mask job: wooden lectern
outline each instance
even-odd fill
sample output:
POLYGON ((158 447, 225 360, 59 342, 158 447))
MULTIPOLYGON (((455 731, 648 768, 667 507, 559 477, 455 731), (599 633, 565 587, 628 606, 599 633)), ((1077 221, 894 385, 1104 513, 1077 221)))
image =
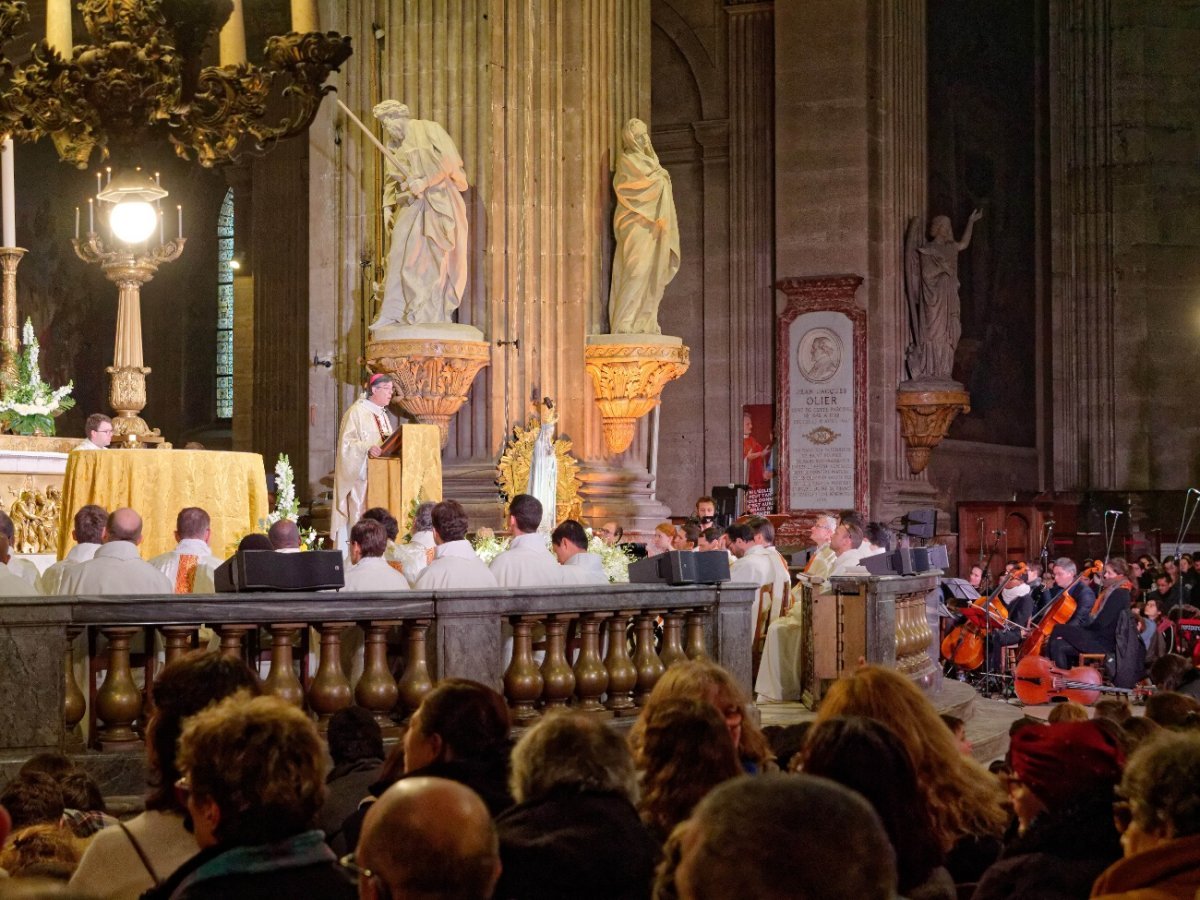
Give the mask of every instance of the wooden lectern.
POLYGON ((385 507, 398 520, 403 534, 412 502, 437 501, 442 500, 442 470, 440 432, 436 425, 403 424, 381 446, 384 456, 368 459, 366 507, 385 507))

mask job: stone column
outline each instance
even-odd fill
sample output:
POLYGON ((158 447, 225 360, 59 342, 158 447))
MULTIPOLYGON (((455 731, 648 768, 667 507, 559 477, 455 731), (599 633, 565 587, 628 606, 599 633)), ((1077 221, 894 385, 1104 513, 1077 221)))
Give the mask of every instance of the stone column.
MULTIPOLYGON (((611 253, 611 180, 622 125, 630 116, 649 117, 650 0, 460 0, 447 6, 387 0, 368 10, 357 3, 336 11, 334 26, 354 36, 356 49, 338 84, 339 96, 370 125, 370 107, 384 97, 407 102, 415 117, 439 121, 459 146, 471 186, 465 195, 470 229, 469 282, 457 319, 481 329, 492 346, 491 364, 476 377, 468 402, 452 421, 444 459, 444 495, 466 501, 476 525, 499 525, 501 512, 493 482, 499 452, 514 426, 530 418, 533 397, 552 396, 561 410, 560 432, 569 436, 584 467, 607 492, 613 483, 583 362, 586 334, 602 326, 611 253)), ((331 331, 345 335, 334 374, 346 385, 356 380, 370 290, 383 249, 378 154, 352 126, 334 124, 326 135, 316 128, 310 139, 322 145, 313 155, 346 162, 320 189, 346 245, 362 247, 362 260, 331 261, 325 280, 339 295, 328 316, 331 331)), ((617 472, 629 474, 617 492, 635 493, 638 482, 650 479, 646 468, 618 464, 617 472)), ((349 388, 341 390, 339 410, 321 414, 332 422, 353 397, 349 388)))

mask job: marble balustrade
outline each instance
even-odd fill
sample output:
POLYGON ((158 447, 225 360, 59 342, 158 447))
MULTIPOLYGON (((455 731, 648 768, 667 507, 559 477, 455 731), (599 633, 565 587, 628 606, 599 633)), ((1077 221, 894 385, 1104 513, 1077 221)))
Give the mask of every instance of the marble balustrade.
POLYGON ((632 716, 670 663, 706 655, 730 669, 749 694, 752 587, 614 585, 530 590, 415 592, 397 595, 277 594, 117 598, 12 598, 0 606, 0 753, 29 753, 48 748, 69 748, 86 715, 90 747, 107 751, 141 749, 143 724, 153 703, 153 678, 160 666, 198 645, 201 624, 210 628, 221 651, 258 664, 264 690, 308 710, 322 725, 339 709, 358 703, 388 728, 407 717, 436 680, 450 676, 476 679, 505 693, 517 723, 530 722, 548 709, 567 706, 601 717, 632 716), (89 682, 79 685, 71 665, 73 648, 90 647, 89 682), (344 641, 361 647, 361 674, 352 682, 344 641), (155 648, 161 652, 133 653, 137 647, 155 648), (511 633, 511 658, 505 645, 511 633))

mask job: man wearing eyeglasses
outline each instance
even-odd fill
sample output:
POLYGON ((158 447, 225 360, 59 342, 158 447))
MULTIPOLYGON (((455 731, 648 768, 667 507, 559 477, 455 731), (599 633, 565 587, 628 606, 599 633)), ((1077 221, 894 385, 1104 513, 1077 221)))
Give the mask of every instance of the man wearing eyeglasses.
POLYGON ((92 413, 85 422, 85 432, 88 437, 73 449, 78 450, 100 450, 108 448, 111 443, 113 435, 113 423, 110 417, 101 413, 92 413))
POLYGON ((401 900, 408 897, 440 896, 479 900, 491 897, 501 870, 498 839, 487 808, 474 792, 458 783, 439 778, 421 777, 400 780, 382 794, 367 813, 356 852, 340 862, 357 876, 360 900, 401 900))

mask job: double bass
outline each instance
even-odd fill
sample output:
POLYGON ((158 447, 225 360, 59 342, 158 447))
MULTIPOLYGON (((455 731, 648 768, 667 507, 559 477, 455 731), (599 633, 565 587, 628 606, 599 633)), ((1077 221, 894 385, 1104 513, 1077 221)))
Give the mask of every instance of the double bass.
POLYGON ((1019 646, 1017 656, 1018 661, 1031 656, 1040 656, 1046 641, 1056 625, 1068 623, 1077 610, 1077 602, 1071 595, 1071 591, 1082 581, 1089 578, 1103 570, 1103 560, 1096 560, 1093 565, 1080 572, 1070 586, 1042 611, 1038 623, 1031 622, 1031 630, 1019 646))
POLYGON ((1009 611, 999 596, 1009 581, 1023 576, 1026 570, 1026 563, 1021 563, 1005 576, 992 594, 978 598, 963 611, 967 620, 950 631, 942 641, 941 650, 943 658, 966 670, 975 670, 982 666, 986 657, 986 633, 994 627, 1004 627, 1009 611))
POLYGON ((1087 706, 1094 704, 1101 694, 1122 694, 1126 695, 1152 693, 1152 688, 1126 688, 1104 685, 1102 675, 1098 669, 1088 666, 1079 666, 1066 670, 1055 667, 1049 658, 1038 656, 1028 656, 1018 661, 1014 674, 1013 682, 1016 695, 1021 702, 1027 705, 1041 705, 1058 700, 1072 701, 1087 706))

